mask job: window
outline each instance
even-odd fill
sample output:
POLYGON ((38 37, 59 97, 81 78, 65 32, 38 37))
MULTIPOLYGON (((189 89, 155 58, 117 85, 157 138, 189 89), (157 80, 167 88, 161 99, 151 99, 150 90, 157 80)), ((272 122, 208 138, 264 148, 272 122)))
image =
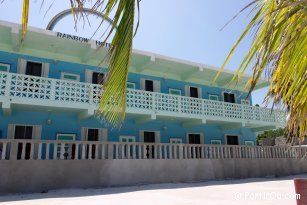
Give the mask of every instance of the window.
POLYGON ((201 144, 200 138, 200 134, 191 134, 187 135, 189 136, 189 144, 201 144))
POLYGON ((26 67, 26 73, 24 74, 29 75, 41 77, 42 75, 42 63, 28 61, 26 67))
POLYGON ((182 90, 178 89, 169 88, 169 94, 176 95, 181 95, 181 91, 182 90))
POLYGON ((182 139, 180 138, 170 138, 170 143, 173 144, 181 144, 182 143, 182 139))
POLYGON ((198 89, 195 87, 190 87, 190 97, 197 98, 199 97, 198 93, 198 89))
POLYGON ((88 129, 87 132, 88 132, 87 135, 87 141, 98 141, 99 137, 99 129, 88 129))
POLYGON ((61 79, 71 81, 75 81, 79 82, 80 80, 80 75, 71 73, 62 72, 61 75, 61 79))
POLYGON ((231 93, 226 93, 225 91, 223 95, 224 97, 224 102, 235 103, 235 95, 231 93))
POLYGON ((226 135, 226 141, 228 145, 239 145, 239 140, 237 135, 226 135))
POLYGON ((209 95, 209 100, 219 101, 219 99, 218 95, 210 94, 209 95))
POLYGON ((250 146, 254 146, 254 141, 245 141, 245 145, 250 146))
POLYGON ((250 105, 250 101, 245 99, 241 99, 241 104, 246 105, 250 105))
POLYGON ((211 142, 210 140, 211 144, 221 145, 219 144, 221 144, 221 140, 211 140, 211 142))
POLYGON ((119 138, 120 142, 126 142, 130 143, 135 142, 135 137, 133 136, 120 136, 119 138))
POLYGON ((5 72, 9 72, 10 70, 10 65, 8 64, 0 63, 0 71, 5 72))
POLYGON ((127 82, 127 88, 131 89, 135 89, 136 88, 136 84, 132 82, 127 82))
POLYGON ((153 81, 151 80, 145 80, 145 91, 149 91, 151 92, 155 91, 153 90, 154 86, 153 85, 153 81))
POLYGON ((155 141, 155 132, 149 132, 145 131, 144 134, 144 142, 147 143, 154 143, 155 141))
POLYGON ((92 78, 92 83, 95 84, 103 84, 104 80, 104 73, 94 72, 93 71, 92 78))
POLYGON ((14 138, 17 139, 32 139, 33 127, 34 126, 28 126, 16 125, 15 128, 15 134, 14 138))

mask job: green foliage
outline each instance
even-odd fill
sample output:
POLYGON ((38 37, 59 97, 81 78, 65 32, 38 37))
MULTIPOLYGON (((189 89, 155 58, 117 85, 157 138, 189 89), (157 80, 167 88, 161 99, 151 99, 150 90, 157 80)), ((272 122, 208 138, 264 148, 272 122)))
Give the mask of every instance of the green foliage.
POLYGON ((273 141, 276 137, 285 136, 286 134, 286 129, 284 128, 278 128, 280 129, 272 130, 264 131, 264 133, 260 134, 257 136, 257 140, 258 144, 262 144, 262 139, 264 138, 273 139, 273 141))

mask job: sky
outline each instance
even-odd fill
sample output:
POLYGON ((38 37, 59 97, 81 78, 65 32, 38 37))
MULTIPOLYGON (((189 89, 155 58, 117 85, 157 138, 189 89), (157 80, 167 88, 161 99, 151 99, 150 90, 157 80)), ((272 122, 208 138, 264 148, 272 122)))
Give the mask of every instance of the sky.
MULTIPOLYGON (((248 11, 243 12, 233 21, 222 30, 221 29, 227 22, 245 6, 252 0, 150 0, 142 0, 140 3, 140 25, 136 36, 133 43, 133 48, 182 59, 204 64, 220 67, 223 63, 228 53, 239 36, 248 23, 251 17, 248 11)), ((41 10, 41 0, 30 0, 29 26, 45 28, 54 15, 65 9, 69 8, 69 0, 45 0, 41 10)), ((95 18, 90 18, 91 26, 80 24, 76 32, 74 29, 73 19, 71 15, 58 23, 54 30, 86 37, 91 37, 100 22, 95 18)), ((4 20, 16 23, 21 23, 22 4, 22 0, 0 0, 0 20, 4 20)), ((252 41, 253 36, 249 35, 238 48, 236 52, 225 68, 235 71, 246 53, 252 41)), ((268 89, 264 88, 253 92, 252 96, 253 100, 253 105, 257 104, 261 105, 268 89)), ((99 40, 101 33, 98 33, 94 38, 99 40)))

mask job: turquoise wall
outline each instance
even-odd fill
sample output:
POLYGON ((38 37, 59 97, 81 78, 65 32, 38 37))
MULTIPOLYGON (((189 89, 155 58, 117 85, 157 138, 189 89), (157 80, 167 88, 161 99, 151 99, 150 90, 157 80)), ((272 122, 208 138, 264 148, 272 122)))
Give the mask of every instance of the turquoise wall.
MULTIPOLYGON (((186 141, 186 133, 204 133, 205 144, 209 144, 211 139, 220 139, 224 144, 224 134, 232 134, 240 136, 240 144, 244 144, 244 140, 255 140, 255 135, 250 129, 246 128, 235 129, 223 131, 216 125, 208 125, 204 124, 190 128, 183 128, 180 123, 155 120, 142 125, 136 125, 133 119, 126 119, 123 126, 120 131, 116 130, 108 130, 108 141, 118 141, 120 135, 136 136, 136 141, 139 141, 139 130, 160 131, 161 137, 161 142, 168 143, 170 138, 182 138, 184 144, 186 141), (166 126, 166 130, 161 128, 166 126)), ((12 115, 8 117, 3 116, 2 109, 0 112, 0 132, 2 138, 6 138, 8 124, 42 125, 42 139, 48 139, 52 140, 56 138, 56 133, 75 133, 77 136, 77 140, 80 140, 80 135, 81 127, 101 128, 102 126, 98 120, 93 117, 82 121, 78 120, 76 113, 58 113, 17 111, 13 109, 12 115), (50 125, 47 124, 47 119, 51 119, 53 123, 50 125)), ((0 63, 6 63, 11 65, 11 69, 10 72, 16 73, 18 58, 22 58, 35 61, 45 62, 50 64, 49 77, 59 79, 61 75, 61 72, 68 72, 78 74, 80 74, 80 81, 84 83, 85 73, 85 69, 99 70, 96 67, 60 61, 56 62, 51 60, 2 52, 0 52, 0 63)), ((159 80, 161 85, 161 93, 168 93, 169 88, 182 89, 182 95, 185 95, 185 85, 200 87, 202 88, 202 98, 208 99, 208 94, 214 94, 219 95, 220 101, 222 98, 221 93, 226 89, 201 85, 174 80, 142 75, 129 72, 128 81, 136 83, 136 89, 140 89, 140 79, 143 78, 155 80, 159 80)), ((246 94, 238 91, 234 91, 237 98, 236 100, 239 104, 246 96, 246 94)))
MULTIPOLYGON (((127 119, 120 130, 108 130, 108 141, 118 141, 120 135, 135 136, 137 141, 139 141, 139 130, 154 131, 160 131, 161 139, 161 143, 168 143, 170 138, 181 138, 184 144, 186 141, 186 133, 200 133, 204 134, 205 144, 210 144, 210 140, 215 139, 220 139, 224 145, 224 134, 232 134, 240 136, 240 144, 244 144, 245 139, 255 141, 255 135, 249 128, 242 128, 223 131, 217 126, 213 125, 207 125, 205 124, 196 126, 189 128, 183 128, 180 123, 171 122, 155 120, 141 125, 136 125, 133 119, 127 119), (162 129, 164 127, 168 128, 166 130, 162 129)), ((17 112, 13 112, 11 116, 7 117, 3 116, 2 112, 0 112, 0 129, 2 132, 2 138, 6 138, 8 124, 40 125, 42 125, 42 139, 47 140, 56 140, 56 133, 67 133, 76 134, 76 139, 80 140, 81 127, 102 128, 104 127, 96 118, 92 117, 86 120, 78 120, 77 115, 69 113, 59 113, 37 112, 24 112, 21 111, 17 112), (47 122, 48 118, 52 120, 52 124, 48 126, 47 122)))

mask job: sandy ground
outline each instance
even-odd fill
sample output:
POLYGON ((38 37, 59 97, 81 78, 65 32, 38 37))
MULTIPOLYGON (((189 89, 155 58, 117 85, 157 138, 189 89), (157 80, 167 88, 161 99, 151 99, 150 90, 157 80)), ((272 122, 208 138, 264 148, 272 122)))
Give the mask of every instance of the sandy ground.
POLYGON ((292 178, 307 178, 307 175, 297 175, 293 176, 280 178, 264 178, 237 180, 213 181, 206 182, 188 183, 167 184, 145 185, 124 187, 89 189, 76 189, 54 190, 44 193, 22 194, 9 195, 5 196, 0 196, 0 205, 52 205, 56 204, 75 205, 99 205, 103 204, 112 205, 191 205, 203 204, 218 205, 225 204, 230 205, 237 204, 235 205, 246 204, 250 205, 267 204, 276 204, 281 205, 296 204, 295 199, 288 199, 296 197, 292 178))

